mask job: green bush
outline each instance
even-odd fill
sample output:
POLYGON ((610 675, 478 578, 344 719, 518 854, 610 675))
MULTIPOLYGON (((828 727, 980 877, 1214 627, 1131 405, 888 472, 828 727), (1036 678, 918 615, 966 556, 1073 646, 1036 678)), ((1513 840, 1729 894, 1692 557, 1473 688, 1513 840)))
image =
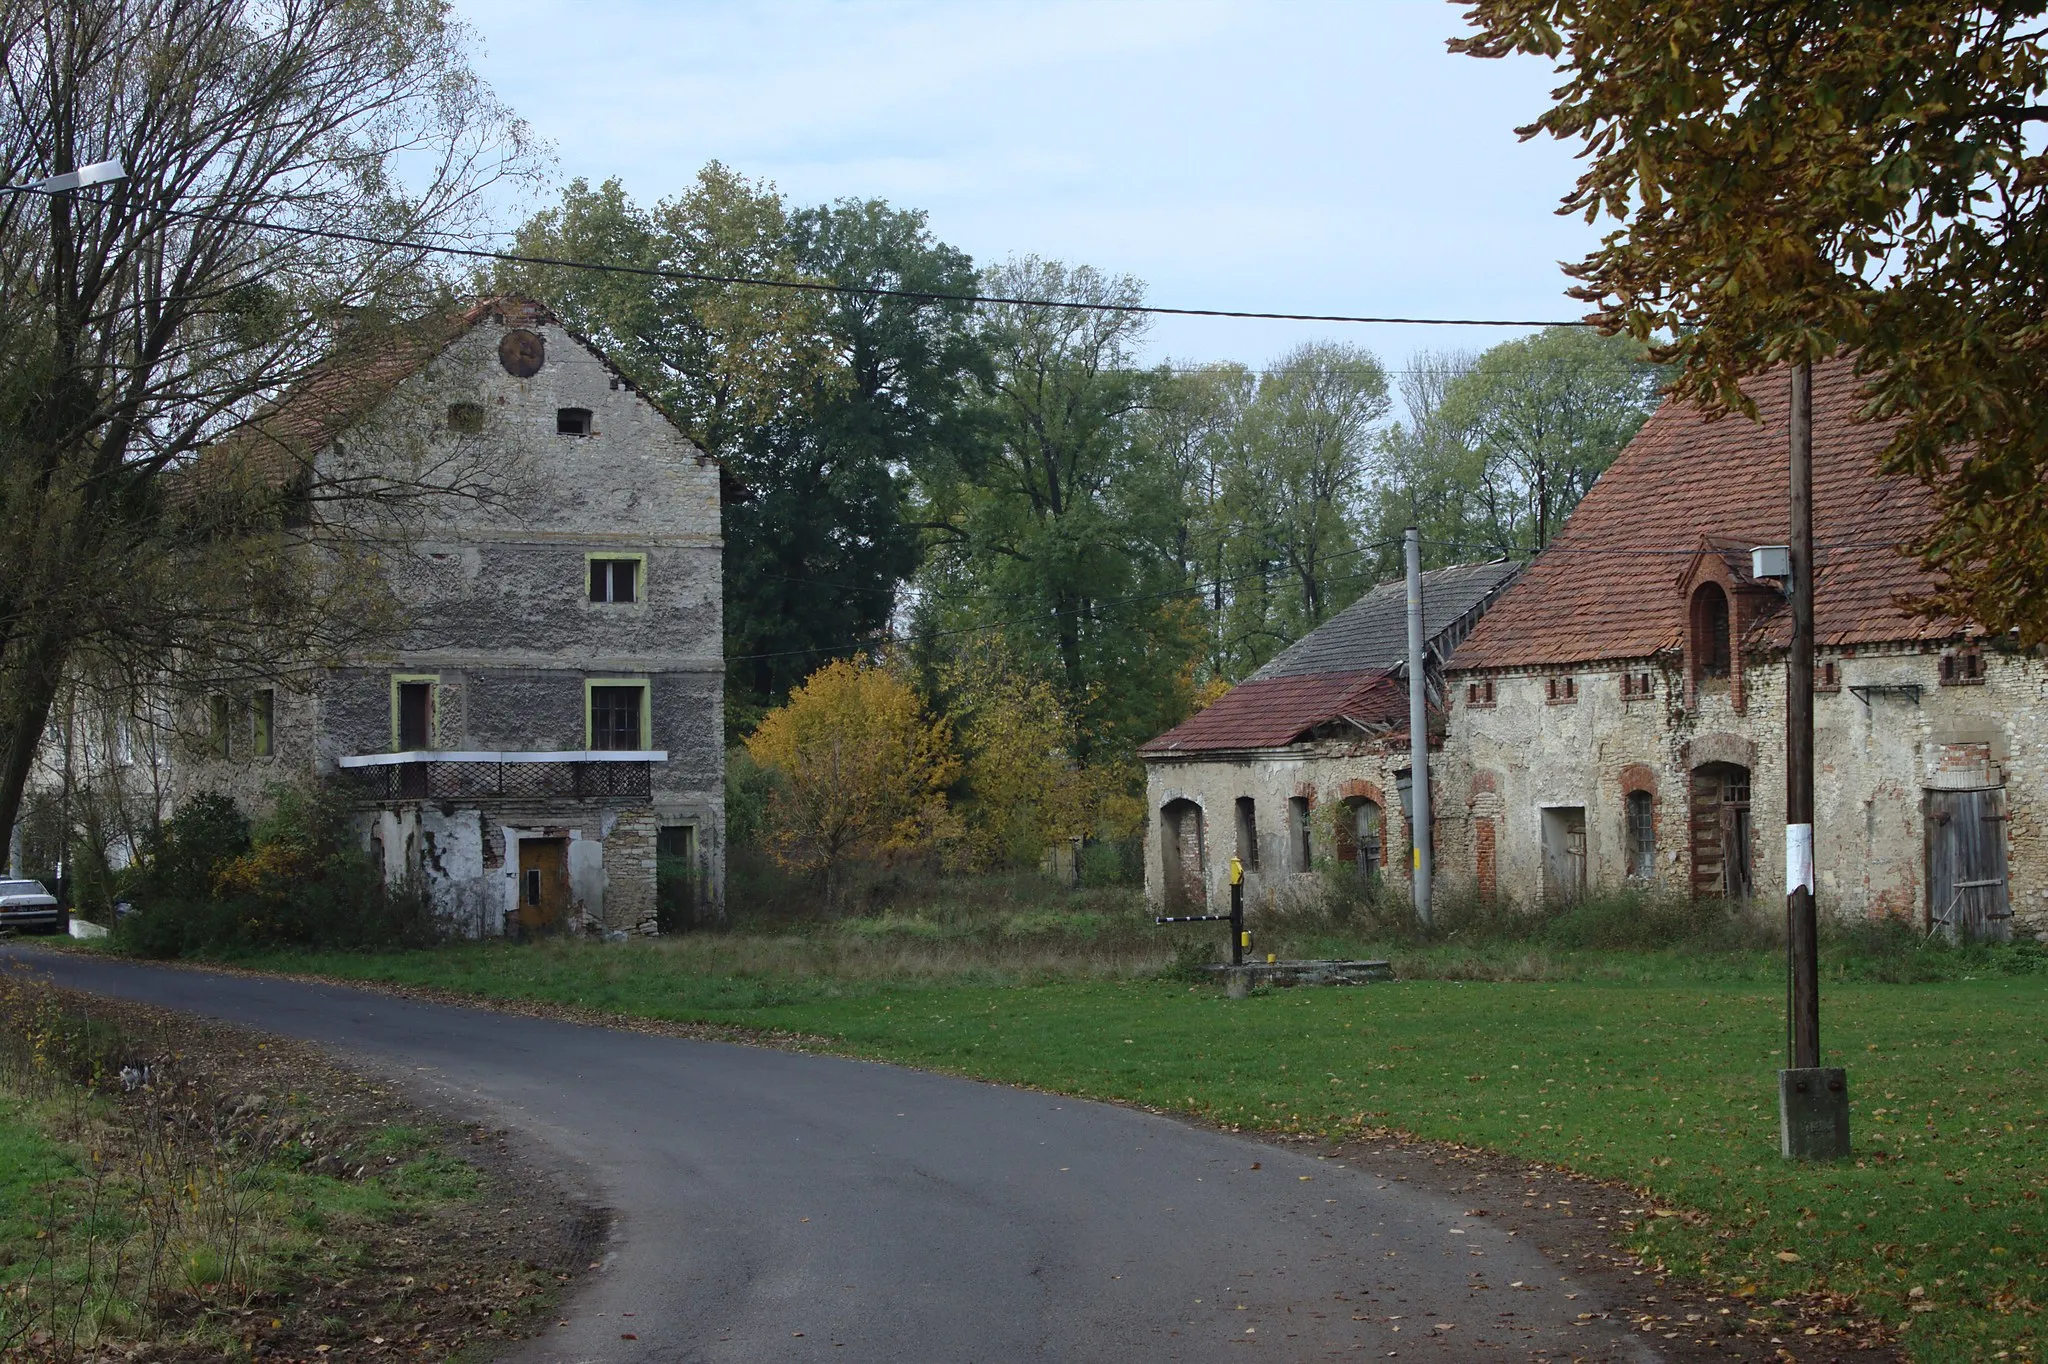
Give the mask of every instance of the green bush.
POLYGON ((230 798, 216 794, 200 795, 181 809, 147 842, 126 886, 136 911, 117 925, 114 942, 119 949, 160 959, 198 953, 223 954, 279 947, 360 948, 427 945, 442 936, 421 887, 389 888, 349 827, 346 803, 332 791, 285 788, 276 792, 272 812, 253 827, 230 798))

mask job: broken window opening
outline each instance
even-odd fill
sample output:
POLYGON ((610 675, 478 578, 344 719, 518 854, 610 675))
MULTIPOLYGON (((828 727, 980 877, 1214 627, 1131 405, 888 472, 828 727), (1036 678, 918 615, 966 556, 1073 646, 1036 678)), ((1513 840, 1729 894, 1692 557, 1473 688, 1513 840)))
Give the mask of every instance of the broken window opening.
POLYGON ((590 688, 590 749, 602 751, 638 751, 642 749, 642 712, 646 694, 645 685, 603 685, 590 688))
POLYGON ((209 742, 212 755, 222 760, 231 757, 230 733, 232 713, 230 698, 222 693, 209 697, 210 725, 209 742))
POLYGON ((1259 865, 1258 844, 1255 803, 1252 797, 1238 797, 1235 803, 1237 827, 1237 855, 1243 868, 1248 871, 1256 871, 1259 865))
POLYGON ((1647 882, 1654 876, 1655 840, 1653 802, 1649 791, 1637 790, 1629 793, 1626 798, 1627 876, 1632 880, 1647 882))
POLYGON ((594 603, 631 604, 638 600, 638 578, 641 560, 630 558, 592 558, 589 562, 589 600, 594 603))
MULTIPOLYGON (((1370 882, 1378 879, 1384 856, 1384 815, 1380 805, 1366 796, 1346 800, 1344 816, 1339 823, 1340 844, 1347 846, 1354 862, 1360 879, 1370 882)), ((1340 859, 1346 849, 1340 845, 1340 859)))
POLYGON ((1307 797, 1292 797, 1288 802, 1290 843, 1293 851, 1293 871, 1306 872, 1312 869, 1311 802, 1307 797))
POLYGON ((433 683, 429 681, 400 682, 396 687, 397 715, 396 752, 422 751, 432 749, 433 713, 433 683))
POLYGON ((270 757, 273 753, 274 690, 262 689, 255 692, 252 698, 252 747, 256 757, 270 757))
POLYGON ((1696 677, 1728 677, 1731 669, 1730 614, 1727 595, 1717 583, 1704 583, 1694 593, 1692 615, 1692 649, 1696 677))
POLYGON ((587 437, 594 434, 593 421, 593 414, 590 409, 567 407, 557 410, 557 434, 579 437, 587 437))

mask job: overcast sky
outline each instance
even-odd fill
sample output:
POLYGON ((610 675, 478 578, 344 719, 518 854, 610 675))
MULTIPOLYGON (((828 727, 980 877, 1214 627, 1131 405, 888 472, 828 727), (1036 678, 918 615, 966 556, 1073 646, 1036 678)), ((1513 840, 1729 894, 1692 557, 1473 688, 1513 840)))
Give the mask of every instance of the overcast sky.
MULTIPOLYGON (((1558 265, 1592 247, 1595 229, 1553 213, 1575 170, 1569 149, 1546 139, 1520 143, 1512 130, 1542 110, 1553 75, 1541 61, 1482 62, 1445 53, 1461 10, 1434 0, 1004 0, 899 0, 839 4, 714 0, 455 0, 482 40, 481 68, 492 84, 555 148, 560 177, 618 178, 643 202, 677 193, 708 159, 773 182, 797 204, 871 196, 928 211, 933 232, 985 264, 1027 252, 1139 277, 1154 304, 1291 312, 1553 319, 1577 316, 1558 265)), ((1371 347, 1396 369, 1418 347, 1483 346, 1512 331, 1160 319, 1152 328, 1149 359, 1269 361, 1304 339, 1341 338, 1371 347)))

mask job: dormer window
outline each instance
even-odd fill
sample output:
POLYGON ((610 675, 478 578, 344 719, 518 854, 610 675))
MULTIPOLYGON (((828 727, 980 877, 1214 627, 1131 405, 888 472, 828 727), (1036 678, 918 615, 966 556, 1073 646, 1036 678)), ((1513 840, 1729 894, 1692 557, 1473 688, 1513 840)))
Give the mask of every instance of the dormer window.
POLYGON ((1716 583, 1704 583, 1694 592, 1691 614, 1691 649, 1696 677, 1726 678, 1730 673, 1731 651, 1729 602, 1725 591, 1716 583))
POLYGON ((567 407, 557 410, 557 434, 579 437, 587 437, 593 434, 593 414, 590 409, 567 407))

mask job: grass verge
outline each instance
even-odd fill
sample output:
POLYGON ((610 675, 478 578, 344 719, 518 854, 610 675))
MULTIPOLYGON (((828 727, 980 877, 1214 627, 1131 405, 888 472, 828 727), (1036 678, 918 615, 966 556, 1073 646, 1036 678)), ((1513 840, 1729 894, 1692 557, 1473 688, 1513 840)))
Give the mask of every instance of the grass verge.
POLYGON ((1243 1002, 1161 975, 1066 980, 952 958, 955 973, 891 978, 874 956, 844 957, 845 943, 735 936, 642 946, 470 946, 415 953, 273 957, 252 965, 627 1014, 815 1035, 850 1054, 1194 1115, 1229 1127, 1344 1138, 1384 1130, 1490 1149, 1633 1185, 1676 1216, 1646 1215, 1618 1229, 1633 1250, 1671 1270, 1762 1301, 1795 1293, 1846 1293, 1894 1328, 1915 1360, 2038 1359, 2043 1337, 2034 1317, 2048 1300, 2048 1077, 2043 1074, 2048 995, 2030 952, 1950 957, 1902 974, 1941 977, 1916 985, 1886 983, 1839 963, 1823 996, 1829 1060, 1850 1067, 1857 1158, 1835 1166, 1787 1166, 1776 1154, 1775 1070, 1781 1063, 1783 1004, 1772 954, 1642 954, 1541 949, 1559 980, 1418 980, 1366 989, 1261 993, 1243 1002))
POLYGON ((481 1206, 480 1192, 523 1189, 466 1152, 496 1145, 488 1135, 458 1133, 305 1049, 132 1006, 67 994, 11 972, 0 980, 0 1357, 11 1359, 454 1358, 520 1333, 568 1275, 547 1235, 527 1235, 481 1206))

